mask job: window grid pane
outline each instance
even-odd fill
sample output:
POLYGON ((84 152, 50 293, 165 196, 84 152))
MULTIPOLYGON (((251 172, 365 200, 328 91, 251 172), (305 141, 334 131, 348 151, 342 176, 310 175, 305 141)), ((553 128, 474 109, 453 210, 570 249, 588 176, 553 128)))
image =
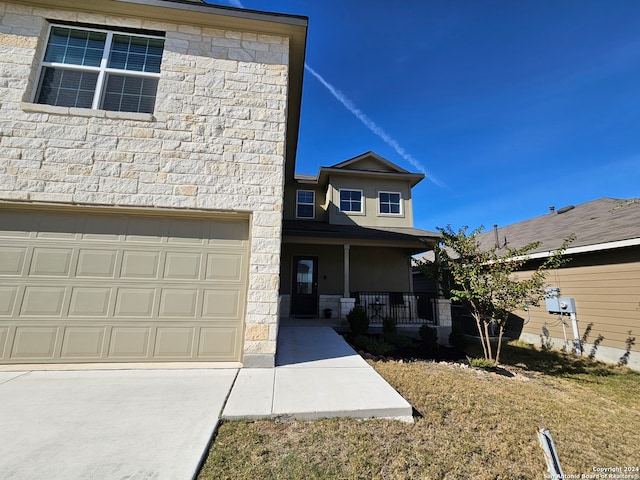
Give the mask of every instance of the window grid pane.
POLYGON ((106 34, 101 32, 96 32, 81 30, 73 30, 68 28, 54 27, 51 31, 51 35, 45 55, 45 61, 78 65, 99 67, 105 45, 106 34))
POLYGON ((55 106, 86 108, 91 108, 97 80, 98 74, 93 72, 85 72, 44 67, 42 81, 37 103, 47 104, 55 106))
POLYGON ((297 190, 297 199, 296 216, 299 218, 314 218, 314 192, 307 190, 297 190))
POLYGON ((125 70, 140 71, 150 73, 159 73, 162 56, 164 40, 160 39, 139 37, 122 35, 113 35, 113 41, 112 48, 108 64, 109 68, 125 70))
POLYGON ((344 212, 362 212, 362 205, 361 192, 354 190, 340 190, 340 210, 344 212))
POLYGON ((155 102, 155 96, 157 89, 157 79, 119 76, 112 74, 108 76, 102 108, 106 110, 117 111, 124 111, 146 113, 152 113, 155 102))
POLYGON ((379 192, 379 199, 380 213, 387 214, 400 214, 400 193, 379 192))

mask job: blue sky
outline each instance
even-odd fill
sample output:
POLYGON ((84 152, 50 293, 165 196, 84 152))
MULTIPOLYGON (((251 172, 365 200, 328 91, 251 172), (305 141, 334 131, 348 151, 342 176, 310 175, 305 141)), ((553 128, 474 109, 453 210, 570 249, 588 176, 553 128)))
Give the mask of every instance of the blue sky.
POLYGON ((209 0, 210 3, 309 16, 309 24, 302 110, 296 172, 315 174, 320 166, 329 166, 371 150, 409 170, 426 172, 427 178, 413 189, 415 227, 431 230, 450 224, 454 227, 504 225, 548 213, 548 206, 559 208, 603 197, 630 198, 640 196, 640 1, 636 0, 394 0, 209 0))

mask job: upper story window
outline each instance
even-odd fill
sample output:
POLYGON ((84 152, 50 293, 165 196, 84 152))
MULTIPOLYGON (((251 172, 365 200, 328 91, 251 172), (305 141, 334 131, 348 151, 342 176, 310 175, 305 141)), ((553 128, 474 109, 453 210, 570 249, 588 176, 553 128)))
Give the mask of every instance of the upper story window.
POLYGON ((52 25, 42 63, 38 87, 34 102, 54 106, 73 107, 128 112, 153 113, 164 45, 163 37, 89 28, 52 25))
POLYGON ((397 192, 382 192, 382 191, 378 193, 379 207, 379 214, 386 214, 399 215, 402 213, 401 208, 401 194, 397 192))
POLYGON ((312 190, 297 190, 296 217, 299 218, 314 218, 315 204, 314 198, 316 193, 312 190))
POLYGON ((363 196, 361 190, 352 190, 342 189, 339 191, 340 203, 340 212, 346 212, 363 213, 363 196))

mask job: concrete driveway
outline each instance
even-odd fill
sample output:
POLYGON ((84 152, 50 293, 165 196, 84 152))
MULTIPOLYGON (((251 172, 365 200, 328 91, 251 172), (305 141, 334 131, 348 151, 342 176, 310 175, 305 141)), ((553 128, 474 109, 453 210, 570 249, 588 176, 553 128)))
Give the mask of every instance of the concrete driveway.
POLYGON ((101 479, 192 479, 197 472, 203 454, 217 425, 220 414, 237 374, 237 369, 206 369, 202 370, 133 370, 0 372, 0 479, 50 480, 101 479))
POLYGON ((411 405, 403 398, 330 327, 282 327, 279 334, 278 363, 276 368, 248 369, 228 368, 133 370, 17 371, 0 371, 0 480, 186 480, 194 478, 221 416, 226 419, 291 417, 309 419, 338 416, 360 418, 383 417, 413 422, 411 405))

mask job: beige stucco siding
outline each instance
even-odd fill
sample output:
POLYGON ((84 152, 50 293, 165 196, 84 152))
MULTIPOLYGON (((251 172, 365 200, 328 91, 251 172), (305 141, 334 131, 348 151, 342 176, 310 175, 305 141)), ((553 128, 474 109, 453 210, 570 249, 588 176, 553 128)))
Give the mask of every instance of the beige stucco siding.
POLYGON ((408 255, 403 250, 386 247, 352 247, 351 252, 351 291, 383 291, 406 292, 411 291, 411 275, 408 255))
MULTIPOLYGON (((350 254, 350 289, 352 293, 360 291, 403 291, 407 292, 411 290, 410 282, 409 261, 407 254, 402 250, 389 247, 369 247, 352 245, 349 250, 350 254)), ((293 256, 318 256, 318 295, 342 295, 344 291, 344 245, 283 244, 282 255, 281 294, 289 294, 291 290, 291 260, 293 256)))
MULTIPOLYGON (((0 201, 52 202, 244 212, 250 214, 250 251, 246 324, 270 325, 265 336, 244 340, 244 353, 274 355, 276 346, 279 270, 289 49, 289 37, 201 26, 180 24, 97 12, 102 4, 120 8, 116 3, 101 0, 91 3, 92 13, 35 7, 14 3, 0 2, 0 101, 3 107, 0 122, 0 201), (46 41, 48 19, 166 32, 166 39, 154 115, 52 107, 32 104, 41 53, 46 41)), ((137 6, 130 11, 144 13, 144 7, 137 6)))
POLYGON ((351 174, 347 176, 337 175, 331 177, 331 181, 327 195, 330 223, 344 225, 355 224, 363 226, 400 227, 413 227, 413 214, 411 196, 411 189, 409 183, 405 181, 368 177, 351 174), (363 213, 352 213, 346 214, 339 211, 339 189, 345 189, 362 190, 365 201, 363 213), (402 201, 402 211, 400 215, 379 214, 378 195, 380 191, 401 193, 402 201))
POLYGON ((290 183, 285 186, 285 191, 284 218, 290 220, 296 219, 297 197, 297 190, 306 190, 314 192, 314 198, 315 202, 314 207, 314 218, 308 221, 313 221, 328 222, 328 214, 326 202, 326 187, 315 184, 302 184, 290 183))
MULTIPOLYGON (((632 352, 640 352, 640 249, 635 247, 613 251, 579 255, 575 255, 567 266, 551 272, 548 278, 549 285, 560 288, 561 297, 571 297, 575 299, 580 337, 582 336, 589 324, 594 324, 586 342, 591 345, 601 334, 604 338, 598 348, 602 350, 615 349, 610 355, 621 357, 627 347, 626 340, 630 337, 636 337, 636 343, 632 348, 632 352)), ((547 313, 544 305, 531 309, 531 320, 524 326, 523 333, 528 340, 535 340, 539 346, 544 324, 550 332, 550 337, 562 340, 563 334, 559 316, 547 313)), ((572 337, 569 317, 565 316, 569 341, 572 337)), ((527 319, 527 314, 520 312, 518 315, 527 319)))

